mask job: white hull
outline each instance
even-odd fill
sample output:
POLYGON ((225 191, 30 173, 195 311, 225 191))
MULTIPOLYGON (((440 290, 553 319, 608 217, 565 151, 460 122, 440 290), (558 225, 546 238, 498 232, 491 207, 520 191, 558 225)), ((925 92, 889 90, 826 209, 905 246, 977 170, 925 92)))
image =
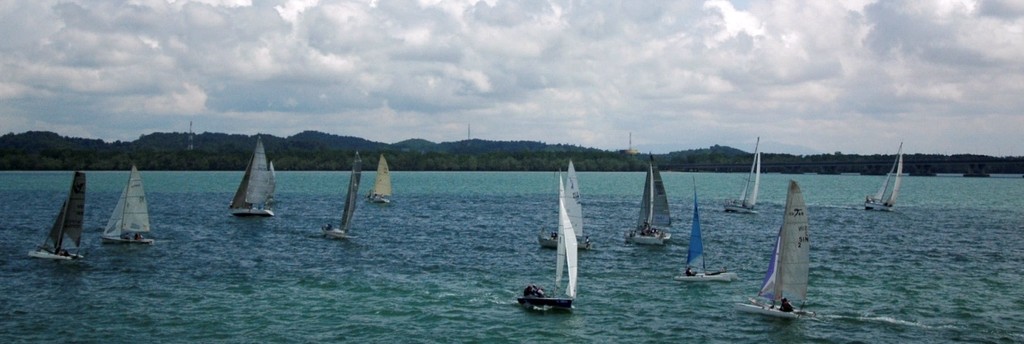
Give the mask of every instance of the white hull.
POLYGON ((673 277, 675 280, 689 282, 710 282, 714 281, 723 282, 729 282, 734 280, 738 280, 738 275, 733 272, 725 272, 709 275, 702 273, 698 273, 694 276, 688 276, 682 275, 673 277))
POLYGON ((58 255, 42 249, 31 251, 28 254, 30 257, 43 259, 60 260, 72 260, 84 258, 84 256, 78 254, 58 255))
POLYGON ((869 200, 864 203, 865 209, 870 210, 889 211, 889 212, 893 211, 894 205, 888 205, 881 203, 869 200))
POLYGON ((747 214, 757 214, 757 211, 750 207, 745 207, 742 205, 729 203, 725 205, 725 212, 731 212, 747 214))
POLYGON ((271 217, 275 216, 273 211, 269 209, 263 209, 251 208, 253 209, 245 208, 235 209, 230 209, 231 214, 235 216, 242 216, 240 217, 248 216, 271 217))
POLYGON ((664 245, 665 241, 669 240, 671 236, 670 233, 662 232, 656 235, 644 235, 631 231, 626 234, 625 239, 627 243, 637 244, 644 245, 664 245))
POLYGON ((346 232, 337 229, 325 230, 327 229, 322 229, 322 231, 325 236, 329 238, 340 239, 345 239, 350 238, 347 234, 346 232))
POLYGON ((795 310, 791 312, 782 312, 779 308, 764 304, 742 303, 735 304, 735 309, 742 312, 758 314, 779 318, 794 319, 805 317, 813 317, 815 313, 799 310, 795 310))
POLYGON ((156 241, 153 239, 148 239, 146 238, 138 240, 132 239, 125 239, 118 237, 101 237, 102 243, 107 244, 107 243, 114 244, 152 244, 156 241))

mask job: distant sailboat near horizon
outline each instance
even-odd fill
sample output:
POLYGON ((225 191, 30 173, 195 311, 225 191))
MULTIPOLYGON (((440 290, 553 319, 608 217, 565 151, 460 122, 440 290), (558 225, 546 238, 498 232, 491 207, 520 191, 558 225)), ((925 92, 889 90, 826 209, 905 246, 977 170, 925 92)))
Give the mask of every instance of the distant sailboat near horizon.
POLYGON ((330 223, 321 228, 323 233, 326 237, 338 239, 344 239, 351 238, 348 234, 357 204, 357 199, 359 192, 359 185, 361 177, 361 160, 357 151, 354 158, 344 205, 342 211, 341 224, 337 227, 333 227, 330 223))
POLYGON ((572 310, 574 301, 577 296, 577 278, 578 274, 577 247, 576 237, 572 222, 569 217, 566 206, 566 196, 561 176, 559 176, 559 227, 558 244, 556 258, 555 290, 553 295, 557 295, 561 282, 563 270, 567 271, 568 280, 565 290, 565 296, 548 296, 541 288, 531 284, 524 289, 522 296, 517 298, 517 302, 522 306, 533 309, 545 309, 572 310))
MULTIPOLYGON (((582 207, 580 189, 578 178, 572 161, 570 160, 568 166, 566 192, 560 193, 560 199, 564 201, 567 213, 573 226, 577 242, 583 241, 577 247, 581 250, 590 250, 593 246, 589 239, 584 233, 582 207)), ((542 247, 551 248, 557 248, 558 244, 558 230, 553 231, 549 234, 542 228, 538 236, 538 242, 542 247)))
POLYGON ((893 211, 900 188, 903 171, 903 158, 902 147, 903 143, 901 142, 893 165, 876 194, 866 196, 864 206, 866 210, 893 211), (894 181, 890 185, 890 178, 894 181))
POLYGON ((261 138, 257 135, 257 144, 247 166, 241 182, 229 207, 230 213, 236 216, 251 216, 270 217, 275 215, 273 211, 273 194, 276 187, 275 174, 272 162, 268 164, 261 138))
POLYGON ((114 209, 101 237, 102 243, 150 244, 154 243, 154 239, 143 238, 141 233, 147 233, 151 231, 147 203, 140 174, 137 168, 133 165, 126 185, 117 204, 114 209))
POLYGON ((783 223, 778 233, 769 265, 758 296, 771 301, 771 304, 751 298, 749 303, 739 303, 734 306, 738 311, 791 319, 816 315, 814 313, 793 307, 789 302, 793 300, 806 301, 809 276, 809 255, 810 247, 808 214, 802 193, 797 183, 791 180, 788 189, 783 223), (782 304, 776 305, 780 300, 782 304))
POLYGON ((738 279, 738 275, 733 272, 727 272, 724 267, 720 271, 714 272, 707 272, 706 263, 704 256, 704 248, 699 217, 699 209, 696 188, 695 177, 694 180, 694 206, 691 233, 686 264, 686 269, 683 275, 674 277, 677 280, 691 282, 716 281, 722 281, 727 282, 738 279), (701 262, 700 271, 696 272, 692 272, 691 268, 699 257, 701 262))
POLYGON ((750 172, 747 177, 744 187, 738 199, 728 201, 725 205, 725 211, 730 212, 756 214, 758 212, 754 209, 756 204, 758 194, 761 171, 761 154, 759 151, 759 136, 755 145, 754 157, 750 172))
POLYGON ((659 171, 654 162, 653 156, 651 156, 649 166, 646 177, 643 197, 641 201, 640 211, 636 227, 625 234, 625 241, 629 243, 651 245, 663 245, 665 241, 671 239, 671 233, 664 229, 672 224, 665 187, 659 171))
POLYGON ((383 153, 379 157, 374 186, 366 198, 372 203, 390 203, 392 194, 392 185, 390 175, 389 167, 383 153))
POLYGON ((43 244, 27 254, 31 257, 36 258, 58 260, 72 260, 84 258, 79 252, 72 253, 67 250, 67 246, 72 245, 76 248, 80 248, 80 241, 83 228, 85 205, 86 179, 85 173, 75 170, 68 197, 64 202, 58 215, 43 244))

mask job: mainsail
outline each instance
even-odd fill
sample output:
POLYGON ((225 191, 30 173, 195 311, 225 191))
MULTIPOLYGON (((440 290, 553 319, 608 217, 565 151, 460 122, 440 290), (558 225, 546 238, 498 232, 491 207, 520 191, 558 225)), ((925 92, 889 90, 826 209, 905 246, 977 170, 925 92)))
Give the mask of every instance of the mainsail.
POLYGON ((275 188, 276 182, 272 164, 268 164, 263 144, 261 138, 257 136, 257 143, 253 154, 247 165, 245 172, 230 206, 233 209, 240 209, 249 208, 253 205, 261 204, 268 209, 275 188))
POLYGON ((133 164, 128 181, 103 233, 104 237, 117 237, 126 232, 150 232, 150 224, 147 203, 140 174, 133 164))
POLYGON ((390 197, 392 194, 392 187, 389 169, 387 162, 383 154, 381 154, 378 163, 374 187, 371 191, 370 196, 377 195, 385 197, 390 197))
MULTIPOLYGON (((689 266, 693 264, 697 259, 702 257, 703 253, 703 245, 700 225, 698 203, 695 185, 694 188, 694 203, 691 233, 686 264, 689 266)), ((702 263, 702 271, 706 268, 702 263)))
POLYGON ((581 238, 584 234, 583 225, 583 219, 580 189, 575 169, 571 159, 568 166, 567 179, 567 190, 563 199, 565 199, 565 207, 576 236, 581 238))
POLYGON ((356 207, 356 198, 359 192, 359 187, 361 172, 361 160, 357 151, 353 163, 353 164, 344 207, 343 210, 340 230, 347 233, 351 224, 352 217, 356 207))
POLYGON ((568 272, 568 282, 565 293, 568 297, 573 298, 576 296, 577 286, 577 275, 578 271, 577 260, 577 243, 574 230, 565 205, 565 192, 561 177, 559 177, 559 238, 558 251, 556 267, 556 280, 555 285, 559 287, 563 269, 563 262, 568 272))
POLYGON ((807 287, 808 283, 809 253, 810 247, 808 229, 809 225, 805 203, 800 189, 795 181, 790 181, 787 197, 784 220, 779 232, 774 251, 764 280, 758 295, 771 300, 780 300, 786 298, 797 300, 806 300, 807 287))
POLYGON ((657 226, 666 227, 671 225, 671 220, 665 188, 659 171, 652 158, 645 181, 645 187, 638 222, 638 227, 642 227, 645 222, 649 223, 652 226, 657 226))
POLYGON ((54 253, 58 253, 58 251, 65 247, 64 236, 70 238, 76 248, 80 245, 81 234, 83 229, 86 183, 86 177, 83 172, 75 171, 68 197, 63 204, 60 212, 52 228, 43 245, 54 253))

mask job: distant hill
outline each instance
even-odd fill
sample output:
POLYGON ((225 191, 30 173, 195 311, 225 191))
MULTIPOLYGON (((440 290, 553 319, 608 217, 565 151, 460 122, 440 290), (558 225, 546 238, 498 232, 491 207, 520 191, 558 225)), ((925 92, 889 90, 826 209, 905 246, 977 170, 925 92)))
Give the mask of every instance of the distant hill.
MULTIPOLYGON (((570 158, 579 171, 643 171, 650 158, 644 154, 635 155, 565 144, 550 144, 534 141, 493 141, 476 139, 437 143, 421 139, 411 139, 391 144, 315 131, 305 131, 285 138, 260 133, 269 159, 274 160, 276 170, 348 170, 355 152, 360 152, 365 166, 373 166, 381 153, 385 154, 394 171, 553 171, 563 169, 570 158)), ((0 170, 125 170, 134 165, 146 170, 242 170, 253 150, 257 135, 247 135, 203 132, 192 137, 193 150, 189 150, 189 133, 178 132, 145 134, 133 141, 105 142, 101 140, 69 137, 50 132, 32 131, 0 136, 0 170)), ((893 155, 851 155, 838 153, 832 154, 800 155, 772 153, 762 155, 762 166, 767 173, 846 173, 885 174, 892 165, 893 155)), ((992 157, 977 155, 954 155, 914 154, 905 156, 905 172, 917 175, 931 175, 945 173, 963 173, 971 175, 984 175, 988 173, 1024 173, 1024 157, 992 157)), ((710 147, 678 151, 653 156, 664 171, 692 171, 737 172, 749 171, 752 153, 726 146, 714 145, 710 147)))

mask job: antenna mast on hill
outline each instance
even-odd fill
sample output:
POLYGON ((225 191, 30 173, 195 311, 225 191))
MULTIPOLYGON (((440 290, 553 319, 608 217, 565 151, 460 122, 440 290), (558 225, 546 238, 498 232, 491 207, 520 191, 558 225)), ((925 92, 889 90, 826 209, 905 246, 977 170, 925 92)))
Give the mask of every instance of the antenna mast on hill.
POLYGON ((191 120, 189 126, 188 145, 188 149, 189 151, 193 150, 193 135, 192 126, 192 122, 191 120))
POLYGON ((471 140, 471 124, 467 124, 467 141, 470 140, 471 140))

